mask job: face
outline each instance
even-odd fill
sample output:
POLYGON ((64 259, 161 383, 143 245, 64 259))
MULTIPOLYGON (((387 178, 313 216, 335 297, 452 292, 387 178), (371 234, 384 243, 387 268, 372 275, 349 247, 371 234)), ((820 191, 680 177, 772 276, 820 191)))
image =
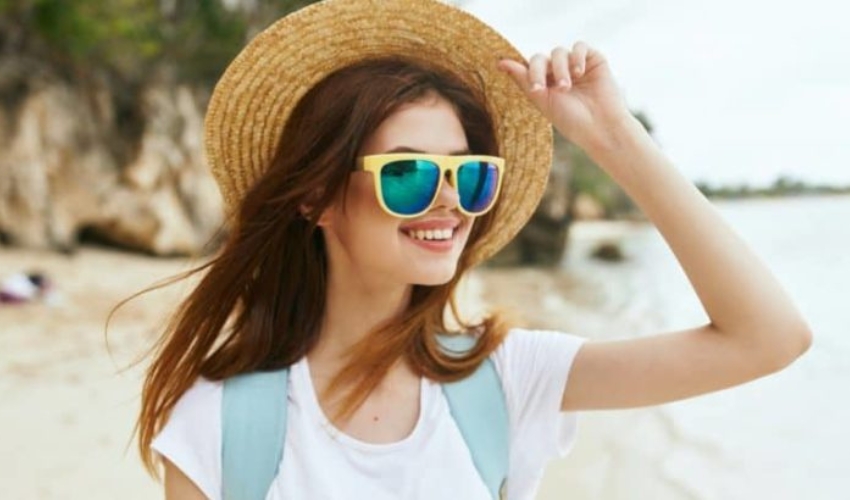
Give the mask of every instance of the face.
MULTIPOLYGON (((472 220, 459 212, 457 191, 449 182, 443 182, 435 202, 427 212, 415 218, 403 219, 387 214, 377 200, 373 174, 365 171, 352 172, 344 204, 341 197, 323 214, 320 224, 325 234, 332 270, 340 271, 343 266, 347 271, 368 281, 404 284, 436 285, 446 283, 455 273, 459 257, 468 238, 472 220), (447 240, 427 239, 432 238, 449 235, 447 240)), ((468 149, 465 133, 452 105, 441 96, 433 95, 404 106, 388 117, 366 141, 359 155, 414 151, 445 155, 466 153, 468 149)))

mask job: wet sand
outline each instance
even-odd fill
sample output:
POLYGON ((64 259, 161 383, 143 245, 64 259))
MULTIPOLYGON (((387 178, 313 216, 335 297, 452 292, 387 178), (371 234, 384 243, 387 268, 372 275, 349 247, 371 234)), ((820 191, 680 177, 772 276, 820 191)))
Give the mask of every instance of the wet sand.
MULTIPOLYGON (((41 270, 56 281, 62 300, 57 306, 33 304, 0 307, 0 430, 0 468, 3 472, 2 497, 18 499, 111 498, 139 499, 161 497, 161 487, 142 470, 132 435, 137 410, 142 369, 139 365, 126 369, 154 340, 171 308, 188 288, 182 283, 135 300, 119 310, 109 328, 109 352, 104 337, 104 319, 117 301, 155 282, 189 268, 187 259, 159 259, 88 246, 73 256, 5 249, 0 250, 0 275, 31 269, 41 270)), ((538 499, 562 498, 566 493, 573 499, 614 497, 618 488, 635 488, 659 473, 658 462, 680 436, 661 411, 644 411, 582 414, 577 446, 568 458, 553 463, 545 477, 538 499), (650 450, 642 445, 639 452, 630 452, 630 437, 648 435, 657 436, 650 450)), ((566 273, 531 269, 477 271, 465 287, 471 304, 483 298, 524 316, 526 325, 604 337, 620 328, 601 307, 599 290, 566 273)), ((675 484, 655 481, 641 492, 659 491, 651 498, 692 498, 687 492, 677 491, 675 484)))

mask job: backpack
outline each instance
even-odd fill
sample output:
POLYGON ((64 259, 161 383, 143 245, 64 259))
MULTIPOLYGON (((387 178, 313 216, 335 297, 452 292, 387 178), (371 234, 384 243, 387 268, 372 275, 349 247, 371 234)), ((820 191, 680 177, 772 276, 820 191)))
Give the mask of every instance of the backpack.
MULTIPOLYGON (((286 429, 286 397, 288 369, 242 374, 226 379, 224 383, 222 407, 222 488, 224 500, 264 500, 281 463, 286 429)), ((470 451, 475 467, 494 499, 504 498, 508 464, 508 445, 509 433, 507 409, 500 380, 490 359, 486 359, 473 374, 463 380, 441 384, 452 415, 470 451)), ((475 338, 467 335, 437 335, 446 353, 461 353, 474 345, 475 338)))

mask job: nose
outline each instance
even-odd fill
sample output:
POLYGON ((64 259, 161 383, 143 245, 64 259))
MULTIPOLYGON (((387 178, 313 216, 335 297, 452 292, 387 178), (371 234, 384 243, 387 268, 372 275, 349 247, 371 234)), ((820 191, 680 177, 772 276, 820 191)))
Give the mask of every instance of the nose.
POLYGON ((449 210, 453 210, 456 209, 459 203, 459 195, 455 186, 455 181, 451 176, 451 172, 446 172, 446 173, 436 199, 432 208, 441 208, 449 210))

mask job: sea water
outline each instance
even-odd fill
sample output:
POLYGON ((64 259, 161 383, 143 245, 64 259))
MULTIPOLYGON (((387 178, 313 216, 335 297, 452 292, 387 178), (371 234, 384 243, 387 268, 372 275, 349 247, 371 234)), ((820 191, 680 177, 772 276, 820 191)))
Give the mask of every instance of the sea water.
MULTIPOLYGON (((594 419, 621 422, 608 430, 608 455, 579 452, 573 467, 584 467, 585 476, 596 470, 594 491, 586 498, 623 499, 647 498, 663 499, 850 499, 850 230, 850 196, 827 196, 714 202, 723 217, 772 270, 810 325, 815 338, 811 350, 789 367, 777 373, 734 388, 648 410, 629 410, 625 413, 589 412, 581 417, 584 425, 593 429, 594 419), (594 459, 600 462, 595 467, 585 463, 594 459)), ((600 313, 609 320, 607 329, 594 324, 596 337, 628 337, 689 328, 709 321, 679 264, 654 225, 638 224, 606 234, 605 224, 577 223, 573 229, 570 249, 563 263, 563 272, 572 279, 597 288, 601 296, 600 313), (623 263, 603 263, 588 256, 594 244, 614 238, 627 255, 623 263)), ((579 498, 563 491, 548 490, 567 498, 579 498)))

